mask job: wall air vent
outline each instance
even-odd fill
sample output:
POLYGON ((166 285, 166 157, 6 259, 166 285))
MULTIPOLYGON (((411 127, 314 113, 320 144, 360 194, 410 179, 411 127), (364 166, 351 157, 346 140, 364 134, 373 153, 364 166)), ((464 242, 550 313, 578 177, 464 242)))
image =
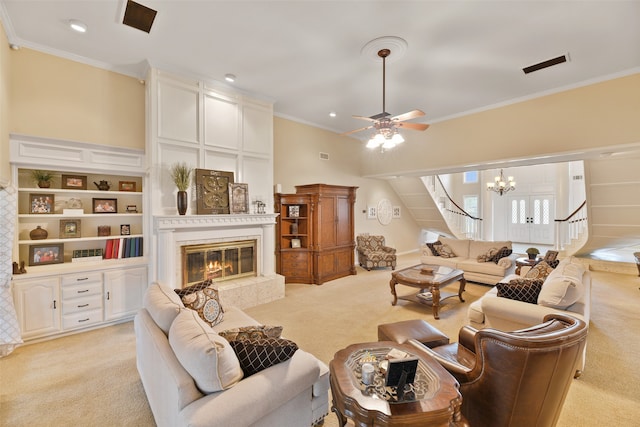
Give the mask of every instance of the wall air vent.
POLYGON ((567 55, 563 55, 555 58, 549 59, 536 64, 531 65, 523 68, 523 73, 527 74, 546 68, 566 62, 568 61, 567 55))
POLYGON ((327 153, 320 152, 319 155, 320 159, 323 160, 329 160, 329 154, 327 153))
POLYGON ((127 25, 145 32, 149 33, 157 13, 158 12, 145 6, 130 0, 127 1, 127 2, 123 20, 123 24, 127 25))

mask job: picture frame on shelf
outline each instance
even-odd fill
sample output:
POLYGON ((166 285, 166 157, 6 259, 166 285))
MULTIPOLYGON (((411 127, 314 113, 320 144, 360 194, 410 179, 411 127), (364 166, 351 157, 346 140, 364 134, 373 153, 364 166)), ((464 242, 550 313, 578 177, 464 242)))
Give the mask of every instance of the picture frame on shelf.
POLYGON ((127 205, 126 210, 127 213, 138 213, 137 205, 127 205))
POLYGON ((230 205, 229 184, 234 184, 234 172, 220 171, 204 169, 195 169, 196 189, 196 200, 197 214, 230 214, 230 205))
POLYGON ((82 175, 77 175, 61 174, 61 189, 87 190, 87 177, 82 175))
POLYGON ((136 192, 137 190, 137 183, 134 181, 119 181, 119 191, 126 192, 136 192))
POLYGON ((30 202, 29 211, 30 214, 53 214, 55 207, 55 195, 52 193, 30 193, 29 196, 29 204, 30 202))
POLYGON ((92 213, 97 214, 113 214, 117 213, 117 198, 92 198, 92 213))
POLYGON ((131 233, 130 224, 121 224, 120 227, 120 235, 130 235, 131 233))
POLYGON ((293 238, 295 239, 291 239, 291 248, 301 248, 301 240, 297 238, 293 238))
POLYGON ((99 227, 98 225, 98 230, 97 235, 100 237, 110 236, 111 234, 111 227, 108 225, 100 225, 99 227))
POLYGON ((288 216, 294 218, 298 218, 300 215, 300 206, 298 205, 292 205, 288 207, 288 216))
POLYGON ((230 208, 230 213, 235 214, 249 214, 249 205, 248 184, 244 183, 229 183, 229 194, 231 199, 230 208))
POLYGON ((64 263, 64 243, 44 243, 42 244, 29 245, 29 266, 34 266, 64 263))
POLYGON ((60 221, 59 230, 59 236, 61 239, 72 238, 81 238, 81 219, 64 219, 60 221))

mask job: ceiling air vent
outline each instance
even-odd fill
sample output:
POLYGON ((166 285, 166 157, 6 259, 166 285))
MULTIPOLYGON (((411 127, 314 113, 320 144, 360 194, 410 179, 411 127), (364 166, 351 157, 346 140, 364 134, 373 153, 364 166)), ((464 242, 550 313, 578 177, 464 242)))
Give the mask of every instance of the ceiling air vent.
POLYGON ((327 153, 320 152, 319 155, 320 159, 323 160, 329 160, 329 154, 327 153))
POLYGON ((546 68, 566 62, 567 62, 567 55, 563 55, 555 58, 549 59, 533 65, 523 68, 524 73, 527 74, 546 68))
POLYGON ((130 0, 128 0, 125 11, 123 20, 123 24, 127 25, 142 31, 149 33, 157 13, 158 12, 145 6, 130 0))

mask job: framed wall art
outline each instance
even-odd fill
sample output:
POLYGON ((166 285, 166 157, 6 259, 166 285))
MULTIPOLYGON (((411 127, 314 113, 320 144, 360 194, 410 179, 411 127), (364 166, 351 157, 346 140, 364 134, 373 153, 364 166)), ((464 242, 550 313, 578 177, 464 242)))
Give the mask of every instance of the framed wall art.
POLYGON ((135 181, 119 181, 119 191, 128 192, 136 192, 137 190, 137 185, 135 181))
POLYGON ((92 198, 92 213, 109 213, 113 214, 117 213, 117 198, 92 198))
POLYGON ((81 237, 81 219, 66 219, 64 220, 60 220, 60 225, 59 238, 63 239, 68 238, 77 238, 81 237))
POLYGON ((40 244, 30 245, 29 250, 29 265, 33 266, 62 263, 64 262, 64 246, 61 242, 57 244, 49 243, 47 244, 40 244))
POLYGON ((248 184, 242 183, 229 183, 229 192, 231 200, 230 207, 230 213, 235 214, 245 214, 249 213, 249 203, 248 188, 248 184))
POLYGON ((61 188, 64 189, 87 190, 87 177, 79 175, 70 175, 62 174, 61 179, 61 188))
POLYGON ((234 183, 234 172, 209 170, 205 169, 196 169, 196 186, 197 214, 230 214, 230 204, 229 185, 234 183))
POLYGON ((121 224, 120 227, 120 235, 130 235, 131 233, 130 224, 121 224))
POLYGON ((54 214, 55 199, 55 195, 51 193, 52 194, 30 194, 29 197, 30 205, 29 209, 29 213, 34 214, 54 214))

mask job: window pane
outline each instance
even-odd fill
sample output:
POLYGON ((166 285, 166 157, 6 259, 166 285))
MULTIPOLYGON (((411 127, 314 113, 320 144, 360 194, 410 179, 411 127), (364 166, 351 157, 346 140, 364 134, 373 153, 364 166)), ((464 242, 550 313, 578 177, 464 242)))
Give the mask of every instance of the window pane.
POLYGON ((466 183, 477 183, 478 181, 478 171, 468 171, 464 173, 463 177, 464 175, 463 182, 466 183))

